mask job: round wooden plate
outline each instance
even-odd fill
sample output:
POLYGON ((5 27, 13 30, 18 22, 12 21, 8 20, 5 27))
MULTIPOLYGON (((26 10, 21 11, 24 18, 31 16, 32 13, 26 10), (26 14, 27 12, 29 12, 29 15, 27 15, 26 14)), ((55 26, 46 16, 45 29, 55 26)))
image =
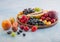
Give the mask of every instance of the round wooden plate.
MULTIPOLYGON (((55 25, 56 23, 57 25, 58 20, 58 16, 56 22, 51 24, 52 25, 39 25, 38 28, 39 29, 47 28, 55 25)), ((18 15, 17 16, 17 23, 18 21, 19 25, 23 25, 27 26, 32 27, 33 25, 26 24, 19 22, 18 15)), ((34 14, 34 13, 33 12, 33 14, 34 14)))
MULTIPOLYGON (((45 28, 53 26, 56 24, 57 24, 58 21, 54 22, 56 23, 51 23, 53 24, 46 26, 48 25, 42 25, 44 26, 41 25, 37 27, 39 28, 45 28)), ((24 25, 27 26, 32 27, 33 25, 26 24, 19 22, 18 18, 17 21, 20 25, 24 25)))

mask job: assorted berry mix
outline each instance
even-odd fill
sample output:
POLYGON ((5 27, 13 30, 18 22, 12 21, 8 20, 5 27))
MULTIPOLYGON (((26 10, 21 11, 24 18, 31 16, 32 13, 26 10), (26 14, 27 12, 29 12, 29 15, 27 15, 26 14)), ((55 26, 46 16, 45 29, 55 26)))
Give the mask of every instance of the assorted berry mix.
POLYGON ((45 26, 46 27, 48 27, 55 24, 53 23, 56 23, 57 19, 58 21, 57 15, 55 11, 46 11, 46 12, 39 8, 27 8, 29 9, 24 9, 23 11, 19 13, 17 17, 17 21, 14 21, 16 20, 12 17, 11 16, 9 20, 6 20, 2 21, 2 26, 3 30, 6 30, 4 31, 8 30, 10 30, 6 33, 12 36, 12 37, 16 37, 14 36, 22 34, 24 38, 26 35, 26 34, 22 32, 28 32, 30 29, 31 32, 35 32, 37 29, 45 26), (12 31, 10 31, 11 28, 12 31))
MULTIPOLYGON (((19 22, 30 25, 36 25, 41 26, 46 25, 44 26, 51 25, 53 22, 54 24, 57 20, 56 12, 54 11, 49 11, 45 13, 42 13, 44 14, 39 17, 41 18, 32 17, 34 16, 29 16, 29 19, 28 16, 24 15, 19 19, 19 22)), ((38 15, 38 14, 37 13, 37 15, 38 15)))

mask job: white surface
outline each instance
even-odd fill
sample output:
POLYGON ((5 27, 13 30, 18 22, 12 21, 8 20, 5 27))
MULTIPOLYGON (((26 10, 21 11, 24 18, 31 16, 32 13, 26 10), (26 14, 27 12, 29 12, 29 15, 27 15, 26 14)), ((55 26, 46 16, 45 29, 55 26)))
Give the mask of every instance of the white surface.
MULTIPOLYGON (((16 18, 17 13, 22 10, 26 8, 28 8, 33 7, 31 8, 36 7, 40 7, 44 9, 52 10, 56 10, 58 13, 58 15, 59 19, 58 24, 57 24, 54 26, 50 28, 46 29, 40 29, 33 33, 34 32, 26 32, 26 37, 23 37, 22 34, 18 36, 14 37, 14 38, 6 34, 2 29, 3 28, 0 28, 0 42, 60 42, 60 21, 59 23, 60 19, 60 16, 59 18, 60 14, 60 5, 59 7, 60 3, 60 0, 0 0, 0 25, 2 21, 3 20, 8 19, 10 17, 15 17, 16 18)), ((0 26, 1 27, 1 24, 0 26)))

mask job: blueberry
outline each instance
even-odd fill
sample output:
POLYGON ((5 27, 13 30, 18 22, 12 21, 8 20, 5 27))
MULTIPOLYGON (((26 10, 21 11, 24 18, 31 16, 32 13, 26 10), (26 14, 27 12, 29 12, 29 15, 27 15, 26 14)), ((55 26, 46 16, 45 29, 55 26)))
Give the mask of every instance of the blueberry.
POLYGON ((28 10, 26 9, 25 8, 23 12, 26 16, 28 14, 28 10))
POLYGON ((36 11, 32 10, 30 11, 33 13, 36 11))
POLYGON ((18 31, 21 33, 24 31, 20 30, 18 31))
POLYGON ((29 8, 28 9, 24 9, 23 12, 25 15, 35 12, 33 9, 29 8))
POLYGON ((18 36, 20 33, 21 32, 17 32, 18 36))
POLYGON ((38 23, 34 23, 37 25, 38 25, 38 23))
POLYGON ((33 19, 33 21, 36 21, 36 19, 33 19))
POLYGON ((28 9, 28 13, 33 13, 34 12, 33 9, 29 8, 28 9))
POLYGON ((26 16, 28 13, 27 11, 23 11, 23 12, 26 16))
POLYGON ((34 21, 32 24, 33 25, 35 25, 34 21))
POLYGON ((25 32, 24 34, 23 32, 23 36, 26 36, 25 32))
POLYGON ((33 10, 30 8, 28 8, 28 10, 33 10))
POLYGON ((45 24, 41 21, 39 21, 39 19, 34 18, 30 18, 28 22, 27 23, 27 24, 34 25, 43 25, 45 24))
POLYGON ((11 34, 12 32, 13 31, 8 31, 7 34, 11 34))
POLYGON ((39 25, 43 25, 45 24, 41 21, 40 20, 39 25))

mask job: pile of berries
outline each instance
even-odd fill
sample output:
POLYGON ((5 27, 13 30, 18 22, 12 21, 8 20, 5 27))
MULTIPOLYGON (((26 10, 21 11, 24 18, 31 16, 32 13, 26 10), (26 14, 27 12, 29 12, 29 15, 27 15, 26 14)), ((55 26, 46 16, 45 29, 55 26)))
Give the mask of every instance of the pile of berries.
POLYGON ((37 30, 37 26, 27 27, 29 26, 20 25, 20 29, 21 29, 27 32, 27 31, 31 30, 33 32, 37 30))
POLYGON ((23 14, 27 15, 31 13, 37 12, 41 12, 42 10, 42 9, 35 7, 37 8, 31 8, 25 9, 23 10, 23 14))
POLYGON ((24 15, 18 20, 23 23, 28 23, 26 22, 30 19, 26 16, 24 15))
POLYGON ((41 21, 39 21, 39 19, 29 17, 31 18, 28 20, 27 24, 34 25, 43 25, 45 24, 41 21))
POLYGON ((27 15, 28 14, 36 12, 33 10, 35 9, 27 8, 29 9, 25 9, 23 10, 23 14, 27 15))
POLYGON ((32 26, 30 30, 30 28, 30 27, 22 25, 21 24, 19 28, 21 28, 19 30, 15 28, 15 31, 8 31, 7 34, 12 35, 10 36, 15 37, 17 33, 17 35, 23 34, 21 35, 26 36, 25 32, 24 34, 23 31, 28 32, 26 31, 32 30, 30 31, 35 32, 37 30, 37 26, 32 26), (17 30, 18 30, 18 31, 17 32, 17 30))
POLYGON ((48 11, 48 12, 43 14, 40 18, 44 23, 48 25, 53 23, 57 21, 57 19, 56 12, 54 11, 48 11))
POLYGON ((49 12, 45 13, 41 16, 40 17, 40 18, 28 17, 25 15, 22 16, 19 20, 20 22, 25 23, 31 25, 39 25, 37 26, 42 25, 51 25, 51 24, 56 22, 57 20, 56 12, 54 11, 47 11, 49 12))
MULTIPOLYGON (((45 12, 43 11, 43 15, 40 15, 40 13, 39 13, 39 16, 37 16, 35 18, 33 16, 27 16, 28 14, 30 14, 30 13, 34 13, 34 12, 40 12, 42 9, 39 8, 34 8, 34 9, 28 8, 28 9, 24 9, 23 12, 20 12, 20 14, 22 16, 18 17, 18 20, 20 23, 23 23, 28 25, 23 25, 23 24, 21 24, 19 25, 18 22, 15 21, 15 19, 12 17, 9 20, 5 20, 2 23, 3 30, 9 30, 7 33, 7 34, 11 35, 12 37, 15 37, 17 33, 17 35, 21 34, 22 32, 23 34, 21 35, 26 36, 26 34, 25 33, 23 33, 24 30, 26 32, 30 30, 31 32, 35 32, 38 29, 38 26, 48 26, 54 23, 57 21, 57 16, 55 11, 47 11, 47 12, 45 12), (11 29, 12 31, 10 31, 9 29, 11 29), (37 17, 39 17, 38 19, 37 17), (31 27, 29 25, 31 25, 31 27), (20 27, 18 28, 18 27, 20 27)), ((38 15, 38 14, 35 14, 35 15, 38 15)), ((33 14, 34 15, 34 14, 33 14)))
MULTIPOLYGON (((26 32, 30 30, 33 32, 37 30, 37 27, 36 26, 31 27, 31 29, 30 29, 30 27, 27 26, 21 25, 19 27, 18 24, 12 16, 9 20, 5 20, 2 22, 2 26, 4 31, 5 30, 5 31, 8 30, 7 32, 7 34, 11 35, 12 37, 15 37, 17 33, 17 35, 22 34, 23 36, 26 36, 26 34, 22 32, 24 31, 26 32)), ((28 19, 26 16, 22 16, 21 20, 24 20, 23 23, 26 23, 28 19), (25 20, 26 19, 26 20, 25 20), (25 22, 24 22, 25 21, 25 22)))

